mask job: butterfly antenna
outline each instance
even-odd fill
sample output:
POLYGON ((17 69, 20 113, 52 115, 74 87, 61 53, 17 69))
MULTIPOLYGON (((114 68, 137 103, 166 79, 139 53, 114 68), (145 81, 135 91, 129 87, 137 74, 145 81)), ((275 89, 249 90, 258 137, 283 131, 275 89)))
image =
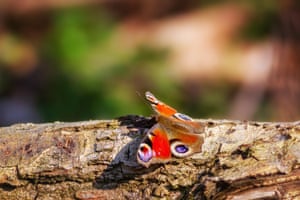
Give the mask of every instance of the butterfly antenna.
MULTIPOLYGON (((153 96, 156 101, 157 101, 157 100, 153 94, 151 92, 147 91, 145 92, 145 96, 143 95, 138 91, 136 91, 136 93, 142 100, 147 106, 148 108, 149 104, 149 101, 152 105, 154 103, 151 99, 150 101, 151 98, 147 98, 149 97, 146 95, 150 94, 148 95, 153 96)), ((153 107, 151 105, 149 106, 153 107)), ((154 108, 150 109, 153 110, 153 109, 154 108)))

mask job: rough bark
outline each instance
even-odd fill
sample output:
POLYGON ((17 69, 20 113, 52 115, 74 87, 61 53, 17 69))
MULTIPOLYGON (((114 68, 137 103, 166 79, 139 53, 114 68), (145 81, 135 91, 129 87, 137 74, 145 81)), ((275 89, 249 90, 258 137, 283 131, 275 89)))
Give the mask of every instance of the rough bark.
POLYGON ((154 119, 150 119, 134 116, 128 116, 118 120, 92 121, 69 123, 58 122, 43 124, 18 124, 8 127, 0 128, 0 199, 135 199, 150 199, 155 198, 180 199, 300 199, 300 122, 282 123, 271 123, 240 121, 216 120, 199 120, 204 126, 204 142, 201 152, 184 159, 174 159, 166 164, 158 164, 145 168, 136 163, 136 150, 147 129, 155 123, 154 119))

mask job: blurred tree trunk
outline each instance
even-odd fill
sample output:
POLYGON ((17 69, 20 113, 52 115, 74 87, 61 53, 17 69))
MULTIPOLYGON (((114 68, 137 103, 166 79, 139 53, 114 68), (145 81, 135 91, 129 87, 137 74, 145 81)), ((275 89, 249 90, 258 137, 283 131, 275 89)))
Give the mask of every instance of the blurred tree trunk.
POLYGON ((276 49, 275 61, 273 67, 272 73, 270 79, 270 84, 272 99, 275 106, 277 108, 275 112, 279 120, 289 121, 299 119, 300 113, 300 63, 300 20, 300 7, 299 2, 295 0, 285 1, 280 1, 279 20, 279 25, 276 31, 275 35, 278 40, 275 51, 276 49))
POLYGON ((243 121, 211 120, 198 120, 204 127, 202 152, 185 159, 174 159, 167 164, 158 164, 145 168, 136 163, 136 151, 145 131, 155 123, 154 119, 149 119, 136 116, 128 116, 118 120, 92 121, 65 123, 59 122, 43 124, 18 124, 8 127, 0 128, 0 199, 138 199, 161 198, 166 197, 172 199, 290 199, 300 198, 300 122, 286 123, 263 123, 243 121))

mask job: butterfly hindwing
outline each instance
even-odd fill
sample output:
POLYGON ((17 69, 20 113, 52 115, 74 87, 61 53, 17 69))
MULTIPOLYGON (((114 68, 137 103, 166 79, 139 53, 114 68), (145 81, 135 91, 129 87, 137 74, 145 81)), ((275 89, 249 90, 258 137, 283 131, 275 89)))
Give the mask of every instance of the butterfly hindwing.
POLYGON ((151 164, 155 163, 164 162, 168 162, 171 157, 171 152, 169 139, 167 135, 164 131, 160 126, 159 124, 156 124, 148 131, 146 136, 141 144, 140 144, 137 155, 137 159, 139 163, 147 167, 151 164))

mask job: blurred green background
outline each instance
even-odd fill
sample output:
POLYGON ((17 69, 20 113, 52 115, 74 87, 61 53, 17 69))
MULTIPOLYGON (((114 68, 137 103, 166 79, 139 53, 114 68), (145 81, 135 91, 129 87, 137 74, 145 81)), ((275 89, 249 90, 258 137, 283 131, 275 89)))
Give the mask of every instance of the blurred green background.
POLYGON ((218 1, 144 1, 127 0, 121 1, 66 1, 62 2, 46 0, 42 3, 30 0, 24 2, 3 0, 0 7, 0 126, 21 122, 72 121, 95 119, 109 119, 129 114, 150 115, 152 111, 143 98, 144 92, 149 90, 166 103, 195 118, 220 118, 276 121, 300 120, 300 44, 299 2, 295 1, 218 1))

